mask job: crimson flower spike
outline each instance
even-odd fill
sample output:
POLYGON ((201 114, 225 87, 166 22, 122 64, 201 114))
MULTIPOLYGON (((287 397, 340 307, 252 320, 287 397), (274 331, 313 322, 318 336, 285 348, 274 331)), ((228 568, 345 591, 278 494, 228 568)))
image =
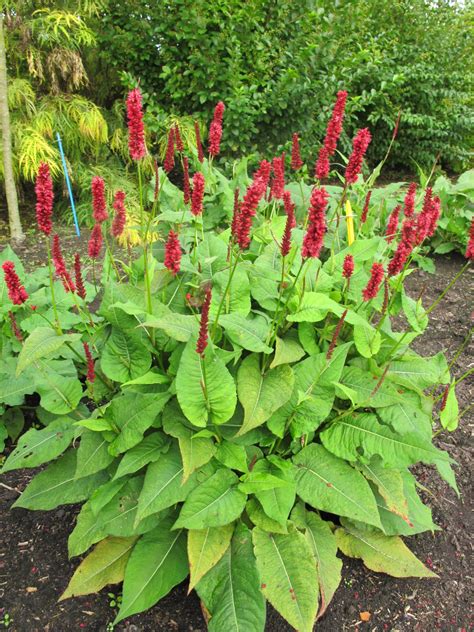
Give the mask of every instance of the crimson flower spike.
POLYGON ((349 309, 345 309, 340 318, 338 322, 334 331, 332 339, 326 355, 326 360, 330 360, 333 354, 339 335, 344 323, 348 310, 349 309))
POLYGON ((39 167, 35 186, 36 200, 36 213, 38 229, 49 236, 52 230, 52 219, 54 196, 52 179, 49 166, 47 163, 42 162, 39 167))
POLYGON ((271 194, 274 199, 281 199, 283 196, 285 185, 285 152, 279 157, 275 157, 272 162, 273 172, 273 178, 271 188, 271 194))
POLYGON ((171 127, 168 136, 166 153, 164 162, 163 167, 166 173, 170 173, 174 167, 175 162, 174 157, 175 131, 174 127, 171 127))
POLYGON ((356 182, 359 174, 360 174, 364 157, 371 140, 371 134, 367 127, 363 129, 359 130, 353 140, 353 150, 346 167, 345 176, 346 184, 351 184, 356 182))
POLYGON ((204 160, 204 155, 201 138, 200 129, 198 121, 194 121, 194 126, 196 141, 196 145, 198 157, 199 162, 202 163, 204 160))
POLYGON ((373 263, 371 271, 371 276, 363 292, 363 297, 364 301, 368 301, 375 298, 377 295, 384 276, 384 269, 382 263, 373 263))
POLYGON ((21 282, 15 270, 14 262, 6 260, 2 265, 5 281, 8 291, 8 295, 13 304, 20 305, 27 301, 29 296, 21 282))
POLYGON ((199 172, 196 172, 193 177, 193 187, 191 199, 191 213, 195 216, 202 214, 203 210, 203 200, 205 185, 205 180, 203 174, 199 172))
POLYGON ((295 171, 299 170, 303 166, 303 162, 301 158, 299 142, 299 138, 297 133, 293 133, 292 140, 291 164, 291 168, 295 171))
POLYGON ((386 231, 386 239, 387 243, 391 243, 395 237, 398 227, 399 220, 399 216, 401 209, 401 205, 397 205, 390 214, 388 223, 386 231))
POLYGON ((407 192, 404 199, 404 213, 405 217, 412 217, 414 212, 415 204, 415 198, 417 187, 417 183, 411 183, 407 192))
POLYGON ((126 211, 124 203, 125 201, 125 193, 122 191, 117 191, 114 196, 113 207, 115 211, 115 215, 112 223, 111 230, 111 234, 116 238, 120 236, 123 232, 126 224, 126 211))
POLYGON ((400 273, 413 250, 415 242, 415 225, 414 220, 410 218, 407 218, 403 221, 401 238, 396 250, 388 266, 388 276, 394 276, 400 273))
POLYGON ((218 155, 220 151, 220 146, 222 135, 222 124, 225 107, 224 103, 221 100, 215 107, 213 120, 211 123, 209 131, 209 154, 214 157, 218 155))
POLYGON ((165 245, 165 251, 164 264, 167 269, 174 275, 175 275, 179 272, 182 252, 181 251, 181 247, 178 236, 174 231, 170 230, 167 241, 165 245))
POLYGON ((325 146, 320 149, 319 155, 315 167, 315 178, 320 181, 324 180, 328 177, 330 169, 329 155, 325 146))
POLYGON ((234 196, 233 213, 231 227, 231 234, 234 241, 237 239, 239 220, 240 208, 239 195, 240 191, 238 187, 234 191, 234 196))
POLYGON ((91 186, 92 195, 93 217, 96 223, 102 223, 108 219, 108 214, 106 209, 105 186, 104 179, 98 176, 93 176, 91 186))
POLYGON ((467 259, 474 260, 474 216, 471 221, 471 223, 469 231, 469 237, 468 244, 466 249, 465 256, 467 259))
POLYGON ((103 239, 101 225, 98 223, 93 226, 88 244, 88 253, 90 258, 94 259, 98 258, 102 247, 103 239))
POLYGON ((283 199, 285 211, 287 215, 291 215, 292 219, 292 223, 291 228, 295 228, 297 223, 295 216, 295 205, 292 200, 290 191, 286 189, 283 193, 283 199))
POLYGON ((212 295, 212 291, 209 287, 206 291, 205 299, 202 306, 200 323, 199 336, 197 342, 196 348, 196 352, 202 357, 206 348, 208 344, 209 313, 212 295))
POLYGON ((301 255, 303 259, 310 257, 315 258, 319 256, 323 243, 324 236, 326 231, 326 222, 325 213, 329 198, 327 191, 323 188, 319 189, 315 188, 311 194, 310 207, 308 214, 308 228, 303 240, 301 255))
POLYGON ((87 366, 87 373, 86 380, 91 384, 93 384, 95 380, 95 371, 94 362, 89 346, 87 342, 83 342, 83 347, 85 354, 87 366))
POLYGON ((345 256, 343 264, 342 272, 342 276, 345 278, 349 281, 354 271, 354 260, 352 255, 349 254, 345 256))
POLYGON ((79 253, 76 252, 74 258, 75 283, 76 287, 76 293, 80 298, 85 299, 86 297, 86 292, 83 279, 81 267, 81 262, 79 253))
POLYGON ((8 315, 10 320, 13 333, 19 342, 23 342, 24 340, 21 331, 18 326, 15 315, 12 311, 8 311, 8 315))
POLYGON ((287 218, 283 236, 281 246, 281 254, 283 258, 288 255, 290 251, 291 245, 291 231, 295 224, 294 205, 290 204, 288 207, 287 218))
POLYGON ((58 233, 53 236, 52 255, 53 262, 57 276, 61 279, 64 289, 68 292, 76 292, 76 287, 68 271, 63 257, 58 233))
POLYGON ((263 160, 260 164, 259 168, 255 174, 253 181, 248 188, 241 203, 236 238, 241 250, 248 248, 250 244, 250 233, 253 217, 255 216, 258 205, 260 201, 264 196, 266 191, 271 169, 271 164, 267 161, 263 160))
POLYGON ((174 127, 174 135, 175 139, 176 149, 180 154, 184 151, 184 146, 179 127, 178 123, 176 123, 174 127))
POLYGON ((191 197, 191 192, 189 176, 189 160, 185 155, 183 158, 183 188, 184 202, 186 205, 189 204, 191 197))
POLYGON ((367 220, 367 219, 369 208, 372 192, 372 190, 369 190, 366 195, 366 196, 362 213, 360 219, 360 225, 364 224, 367 220))
POLYGON ((336 102, 334 106, 331 118, 328 124, 324 144, 328 157, 330 157, 335 153, 338 140, 342 131, 345 107, 347 98, 347 91, 339 91, 337 94, 336 102))
POLYGON ((129 92, 126 105, 127 109, 128 128, 129 136, 128 143, 130 156, 134 161, 138 161, 146 155, 145 137, 143 120, 142 97, 140 90, 137 88, 129 92))

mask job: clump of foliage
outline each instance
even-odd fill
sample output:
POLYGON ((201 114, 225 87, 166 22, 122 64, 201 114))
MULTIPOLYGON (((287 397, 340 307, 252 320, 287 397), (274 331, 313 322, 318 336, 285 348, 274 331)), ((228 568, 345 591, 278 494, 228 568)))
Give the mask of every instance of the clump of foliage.
MULTIPOLYGON (((342 189, 304 182, 296 140, 293 149, 294 182, 286 182, 284 156, 262 164, 249 180, 244 159, 236 163, 231 181, 213 163, 220 150, 224 104, 218 103, 210 130, 209 157, 199 148, 185 157, 176 130, 154 182, 144 182, 142 163, 146 158, 140 92, 134 89, 127 100, 130 154, 139 169, 142 247, 138 257, 126 264, 107 251, 100 282, 88 283, 78 256, 70 273, 57 236, 53 236, 49 268, 26 274, 12 250, 3 251, 0 399, 10 430, 26 399, 36 404, 36 418, 42 427, 26 430, 5 462, 2 472, 48 464, 28 485, 14 506, 44 511, 66 503, 83 503, 68 544, 70 557, 86 554, 61 598, 87 594, 123 581, 123 595, 116 622, 149 608, 188 576, 209 614, 209 629, 220 632, 231 627, 257 632, 264 630, 267 599, 295 629, 308 632, 326 609, 340 582, 342 563, 336 552, 362 559, 368 568, 400 577, 434 577, 400 538, 438 528, 417 493, 417 481, 409 468, 417 462, 431 464, 456 489, 451 456, 432 445, 433 425, 452 431, 459 421, 455 388, 443 353, 426 359, 409 347, 427 326, 429 310, 403 290, 411 259, 435 227, 440 201, 428 191, 407 197, 401 232, 393 216, 373 237, 363 233, 379 215, 359 174, 371 134, 366 129, 357 133, 342 189), (166 176, 180 161, 192 171, 180 191, 166 176), (392 326, 397 314, 406 319, 403 331, 392 326)), ((96 268, 107 232, 118 238, 123 230, 126 198, 121 191, 114 192, 114 217, 110 217, 102 178, 93 180, 93 231, 88 251, 96 268)), ((52 181, 46 164, 37 174, 38 228, 51 240, 52 181)), ((323 147, 330 154, 340 133, 343 120, 332 117, 323 147)), ((467 256, 474 258, 473 231, 467 256)))

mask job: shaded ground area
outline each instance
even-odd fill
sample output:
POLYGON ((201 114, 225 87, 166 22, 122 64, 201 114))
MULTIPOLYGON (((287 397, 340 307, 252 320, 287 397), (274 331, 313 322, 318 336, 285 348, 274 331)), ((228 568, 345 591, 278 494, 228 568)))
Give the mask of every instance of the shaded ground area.
MULTIPOLYGON (((441 434, 435 442, 457 460, 458 482, 462 495, 460 500, 431 468, 419 467, 416 472, 420 480, 430 491, 424 498, 432 508, 434 520, 443 530, 434 534, 426 533, 406 540, 416 555, 439 575, 439 580, 399 580, 369 571, 359 561, 344 559, 343 580, 326 614, 315 628, 322 632, 342 632, 347 630, 388 631, 399 632, 436 630, 466 632, 472 628, 469 611, 472 576, 470 565, 471 548, 469 514, 471 488, 470 469, 472 449, 470 429, 474 416, 471 410, 462 417, 459 430, 451 435, 441 434), (365 610, 371 614, 370 621, 364 624, 358 615, 365 610)), ((31 512, 20 509, 10 511, 9 507, 32 476, 27 472, 12 472, 2 478, 0 489, 0 630, 3 617, 8 614, 11 621, 9 629, 18 632, 66 632, 71 630, 106 631, 116 612, 107 593, 115 588, 105 589, 98 595, 56 603, 78 562, 67 560, 67 537, 73 527, 78 508, 66 507, 50 512, 31 512)), ((433 312, 429 329, 414 345, 418 352, 428 356, 444 349, 451 358, 473 324, 474 272, 469 270, 449 293, 446 300, 433 312)), ((114 629, 121 632, 205 632, 205 626, 196 594, 186 595, 186 585, 181 585, 148 612, 121 623, 114 629)), ((419 270, 410 277, 408 285, 411 294, 416 298, 424 288, 424 305, 429 305, 463 264, 462 257, 436 258, 437 274, 433 276, 419 270)), ((34 237, 29 239, 20 253, 30 266, 43 260, 44 248, 34 237), (32 244, 36 251, 32 254, 28 244, 32 244)), ((474 380, 468 378, 456 389, 461 411, 473 402, 474 380)), ((292 629, 270 608, 265 632, 285 632, 292 629)), ((473 364, 473 341, 453 368, 457 377, 473 364)), ((77 239, 65 236, 64 243, 71 244, 72 252, 76 251, 77 239)))

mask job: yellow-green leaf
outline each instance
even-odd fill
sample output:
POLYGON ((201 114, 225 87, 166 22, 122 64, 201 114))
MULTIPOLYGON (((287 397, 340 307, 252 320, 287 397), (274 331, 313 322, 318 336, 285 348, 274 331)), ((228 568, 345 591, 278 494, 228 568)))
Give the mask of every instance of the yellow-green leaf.
POLYGON ((229 546, 234 529, 233 523, 219 527, 210 527, 198 530, 189 530, 188 535, 188 555, 190 570, 190 581, 188 593, 189 593, 200 580, 221 558, 229 546))

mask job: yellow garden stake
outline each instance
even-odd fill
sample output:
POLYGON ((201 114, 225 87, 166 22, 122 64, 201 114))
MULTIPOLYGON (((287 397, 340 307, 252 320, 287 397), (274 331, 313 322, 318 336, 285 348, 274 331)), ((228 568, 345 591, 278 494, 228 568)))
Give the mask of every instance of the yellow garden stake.
POLYGON ((354 232, 353 213, 351 205, 349 200, 346 200, 345 205, 346 224, 347 228, 347 239, 349 247, 353 243, 355 239, 354 232))

